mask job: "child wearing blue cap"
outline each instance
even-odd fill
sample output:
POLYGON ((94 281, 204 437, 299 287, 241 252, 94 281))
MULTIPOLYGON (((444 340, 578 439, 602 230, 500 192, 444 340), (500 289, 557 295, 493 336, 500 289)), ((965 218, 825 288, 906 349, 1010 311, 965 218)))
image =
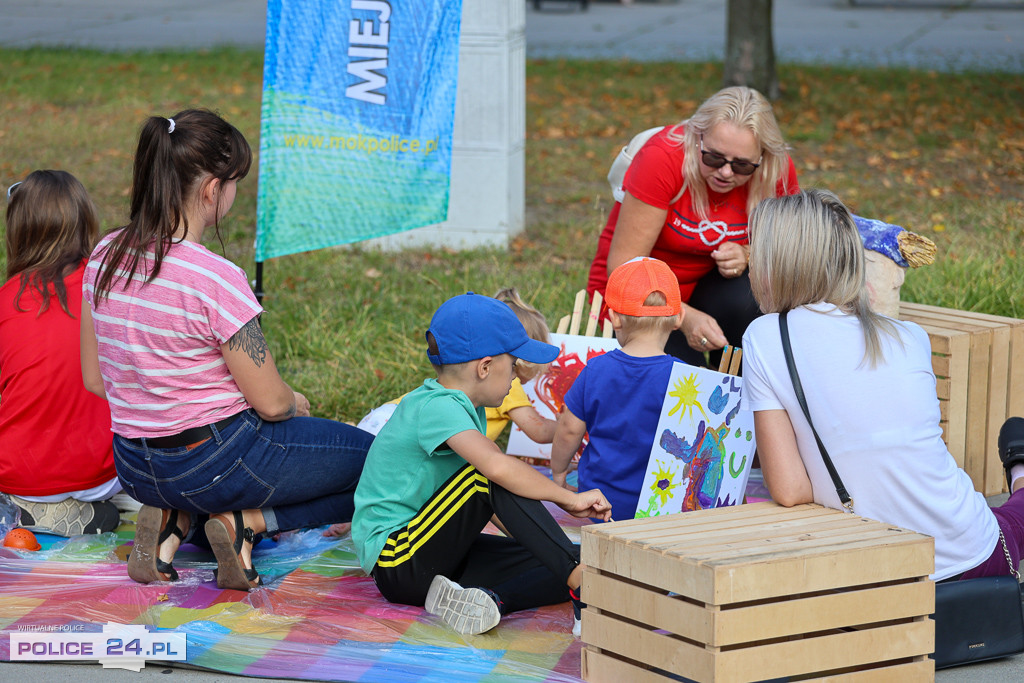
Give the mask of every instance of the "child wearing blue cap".
POLYGON ((510 388, 518 359, 543 365, 557 357, 558 348, 530 338, 510 307, 496 300, 470 292, 447 300, 434 314, 427 334, 428 358, 438 374, 407 395, 372 444, 356 493, 352 533, 359 562, 389 602, 424 606, 461 634, 480 634, 496 626, 502 614, 564 601, 572 595, 578 621, 580 570, 578 546, 571 543, 540 501, 550 501, 576 516, 610 519, 611 507, 599 490, 571 493, 523 462, 502 452, 486 435, 485 407, 500 405, 510 388), (508 536, 480 533, 492 517, 508 536))

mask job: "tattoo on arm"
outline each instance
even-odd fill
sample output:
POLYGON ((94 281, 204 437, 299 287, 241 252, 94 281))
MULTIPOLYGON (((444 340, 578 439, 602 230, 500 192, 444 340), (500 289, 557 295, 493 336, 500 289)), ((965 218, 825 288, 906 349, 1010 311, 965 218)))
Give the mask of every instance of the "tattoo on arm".
POLYGON ((257 367, 261 367, 266 362, 268 351, 268 347, 257 318, 255 316, 228 340, 228 349, 233 350, 239 349, 247 354, 257 367))

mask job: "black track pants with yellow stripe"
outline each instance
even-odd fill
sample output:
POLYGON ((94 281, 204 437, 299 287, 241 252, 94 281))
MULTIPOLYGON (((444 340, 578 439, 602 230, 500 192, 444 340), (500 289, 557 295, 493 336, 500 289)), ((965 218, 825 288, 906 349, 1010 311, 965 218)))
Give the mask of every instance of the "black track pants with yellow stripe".
POLYGON ((467 587, 482 587, 494 591, 501 600, 503 613, 568 601, 567 578, 579 562, 579 547, 572 544, 541 502, 520 497, 489 481, 471 465, 466 465, 453 475, 424 505, 407 525, 391 534, 371 574, 383 596, 391 602, 421 606, 434 576, 440 574, 467 587), (494 514, 512 537, 480 533, 494 514))

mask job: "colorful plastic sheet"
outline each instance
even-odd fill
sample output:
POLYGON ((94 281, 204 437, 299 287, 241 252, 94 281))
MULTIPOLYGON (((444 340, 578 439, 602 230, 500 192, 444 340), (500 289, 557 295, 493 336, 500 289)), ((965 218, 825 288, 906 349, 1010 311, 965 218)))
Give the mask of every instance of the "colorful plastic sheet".
MULTIPOLYGON (((578 682, 580 641, 571 635, 572 613, 569 603, 508 615, 491 633, 461 637, 420 608, 388 604, 358 566, 349 536, 336 539, 324 538, 320 529, 283 534, 276 543, 266 539, 254 549, 255 563, 267 585, 251 593, 217 589, 212 574, 213 556, 191 545, 182 546, 174 562, 182 579, 174 583, 137 584, 127 577, 125 560, 134 534, 134 524, 124 523, 116 533, 65 539, 40 534, 45 549, 34 553, 0 548, 0 660, 10 660, 9 633, 49 625, 80 626, 83 631, 101 631, 105 622, 151 625, 187 636, 187 664, 217 671, 260 677, 282 677, 309 680, 415 682, 549 681, 553 683, 578 682)), ((580 522, 556 511, 569 536, 578 541, 580 522)))

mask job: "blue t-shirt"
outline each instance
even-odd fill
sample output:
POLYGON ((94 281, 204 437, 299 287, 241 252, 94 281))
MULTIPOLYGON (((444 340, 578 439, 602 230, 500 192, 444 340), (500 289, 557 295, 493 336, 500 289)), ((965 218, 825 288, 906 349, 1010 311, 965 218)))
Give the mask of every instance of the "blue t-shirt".
POLYGON ((599 488, 612 504, 613 519, 626 519, 634 517, 674 362, 672 356, 633 357, 617 349, 589 361, 565 396, 565 406, 574 415, 585 422, 590 440, 581 457, 578 472, 579 490, 599 488))

